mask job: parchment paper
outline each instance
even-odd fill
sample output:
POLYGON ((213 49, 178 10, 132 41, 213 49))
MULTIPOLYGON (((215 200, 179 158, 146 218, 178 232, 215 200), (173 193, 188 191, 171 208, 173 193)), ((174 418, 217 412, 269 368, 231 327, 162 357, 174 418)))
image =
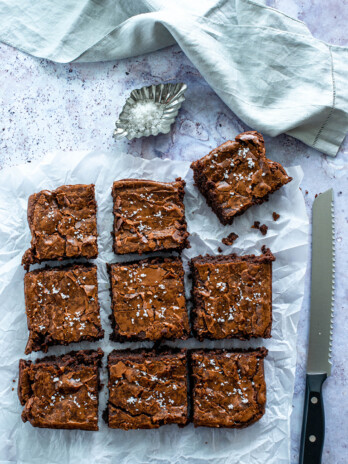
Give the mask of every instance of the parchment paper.
MULTIPOLYGON (((222 226, 193 185, 192 173, 187 162, 156 159, 146 160, 126 154, 113 155, 100 152, 86 153, 53 153, 39 164, 18 166, 0 172, 0 382, 0 462, 13 463, 101 464, 180 463, 229 463, 248 464, 253 463, 282 464, 290 461, 290 419, 296 357, 296 332, 303 295, 308 246, 308 221, 303 197, 298 187, 303 174, 300 167, 287 168, 294 180, 271 196, 268 202, 250 209, 231 226, 222 226), (191 247, 182 254, 184 262, 195 255, 208 253, 217 254, 220 245, 225 255, 231 252, 259 254, 263 243, 270 248, 277 258, 273 267, 273 338, 269 340, 204 342, 190 340, 169 345, 193 347, 233 347, 266 346, 270 352, 265 362, 267 390, 266 414, 259 422, 243 430, 195 428, 191 425, 181 429, 174 425, 164 426, 157 430, 120 431, 108 429, 101 417, 107 398, 107 389, 105 385, 100 394, 100 432, 38 429, 22 422, 20 416, 22 410, 17 397, 18 360, 22 358, 28 335, 24 304, 23 283, 24 272, 20 264, 23 253, 29 247, 30 235, 26 217, 28 195, 43 189, 54 189, 63 184, 95 183, 98 206, 99 256, 97 260, 102 321, 106 334, 102 342, 74 344, 68 347, 51 347, 48 354, 60 354, 75 349, 101 346, 107 355, 113 348, 148 346, 152 344, 128 343, 122 345, 109 341, 110 326, 108 318, 110 311, 109 286, 105 263, 133 259, 135 255, 121 258, 113 255, 111 233, 113 220, 112 211, 111 186, 114 180, 125 178, 145 178, 169 182, 180 176, 187 181, 185 200, 191 247), (232 248, 220 243, 232 230, 240 236, 232 248), (256 219, 269 227, 267 235, 250 228, 256 219), (281 215, 276 223, 272 218, 273 210, 281 215)), ((107 383, 106 370, 104 366, 101 373, 103 384, 107 383)), ((44 355, 32 353, 28 358, 35 359, 44 355)), ((189 296, 190 283, 187 279, 186 291, 189 296)))

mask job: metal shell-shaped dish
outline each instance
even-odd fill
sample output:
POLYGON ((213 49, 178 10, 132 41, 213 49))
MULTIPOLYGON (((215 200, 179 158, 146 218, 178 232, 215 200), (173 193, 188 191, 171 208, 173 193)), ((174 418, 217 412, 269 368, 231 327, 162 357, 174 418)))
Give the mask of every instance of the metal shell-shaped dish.
POLYGON ((166 134, 170 131, 170 127, 175 120, 182 103, 185 100, 184 93, 187 88, 186 84, 182 83, 173 84, 170 83, 166 84, 153 85, 133 90, 128 98, 116 123, 116 127, 113 136, 116 140, 126 137, 130 140, 134 138, 145 137, 162 133, 166 134))

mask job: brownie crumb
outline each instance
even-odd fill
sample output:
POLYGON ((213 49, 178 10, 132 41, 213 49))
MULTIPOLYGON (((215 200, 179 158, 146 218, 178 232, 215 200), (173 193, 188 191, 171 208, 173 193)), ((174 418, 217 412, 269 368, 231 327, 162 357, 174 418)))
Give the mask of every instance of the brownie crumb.
POLYGON ((222 239, 222 243, 226 245, 233 245, 233 244, 239 236, 233 232, 226 236, 228 237, 222 239))
POLYGON ((305 192, 305 193, 307 196, 309 192, 308 191, 307 189, 305 192))
POLYGON ((218 247, 218 252, 221 253, 222 253, 223 249, 222 251, 221 247, 218 247))
POLYGON ((253 229, 259 229, 260 227, 260 221, 254 221, 254 224, 250 227, 253 229))
POLYGON ((278 213, 274 212, 273 211, 272 216, 274 221, 277 221, 279 219, 280 215, 278 213))
POLYGON ((260 227, 260 229, 259 229, 262 234, 262 235, 266 235, 268 230, 268 226, 264 224, 263 223, 260 227))
POLYGON ((264 224, 260 225, 260 221, 255 221, 251 228, 254 229, 261 230, 259 231, 263 234, 261 235, 266 235, 269 227, 264 224))
POLYGON ((261 248, 262 255, 263 254, 270 258, 272 261, 276 261, 274 260, 276 259, 269 248, 267 248, 264 244, 261 248))

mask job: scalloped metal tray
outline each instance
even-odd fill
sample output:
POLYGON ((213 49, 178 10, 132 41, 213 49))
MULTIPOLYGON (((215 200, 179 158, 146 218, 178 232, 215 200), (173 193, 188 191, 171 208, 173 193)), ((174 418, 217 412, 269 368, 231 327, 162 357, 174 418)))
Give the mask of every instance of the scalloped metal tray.
POLYGON ((145 137, 152 135, 156 136, 160 133, 167 134, 170 130, 170 128, 176 117, 184 99, 185 101, 184 93, 187 88, 186 84, 182 83, 173 84, 170 83, 166 84, 153 85, 133 90, 128 98, 116 123, 116 127, 113 136, 116 140, 126 137, 130 140, 134 138, 145 137))

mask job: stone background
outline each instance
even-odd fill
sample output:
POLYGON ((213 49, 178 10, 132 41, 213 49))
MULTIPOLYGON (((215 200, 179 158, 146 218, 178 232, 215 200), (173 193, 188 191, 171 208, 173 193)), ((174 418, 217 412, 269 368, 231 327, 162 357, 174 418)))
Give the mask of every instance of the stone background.
MULTIPOLYGON (((115 62, 61 65, 31 57, 0 43, 0 168, 38 160, 52 150, 89 150, 98 149, 112 151, 116 157, 119 150, 127 150, 145 158, 154 157, 193 160, 199 158, 213 148, 248 128, 220 100, 177 46, 171 47, 148 55, 115 62), (115 142, 112 138, 114 123, 130 91, 135 87, 169 81, 182 81, 187 83, 186 99, 170 134, 136 140, 115 142)), ((321 154, 286 135, 274 138, 265 137, 268 156, 288 166, 301 165, 305 173, 302 188, 309 213, 315 195, 333 186, 335 193, 336 229, 336 301, 335 308, 332 376, 324 383, 324 394, 326 421, 326 437, 322 464, 342 464, 348 462, 348 397, 347 390, 348 378, 347 349, 348 317, 347 309, 348 291, 347 279, 348 271, 347 253, 348 249, 348 201, 347 188, 348 166, 348 138, 343 144, 336 159, 321 154)), ((269 0, 268 4, 304 21, 317 38, 339 45, 348 45, 347 27, 348 11, 348 0, 269 0)), ((298 355, 292 419, 291 462, 296 463, 298 459, 304 389, 309 309, 309 281, 307 277, 307 290, 299 324, 297 348, 298 355)))

